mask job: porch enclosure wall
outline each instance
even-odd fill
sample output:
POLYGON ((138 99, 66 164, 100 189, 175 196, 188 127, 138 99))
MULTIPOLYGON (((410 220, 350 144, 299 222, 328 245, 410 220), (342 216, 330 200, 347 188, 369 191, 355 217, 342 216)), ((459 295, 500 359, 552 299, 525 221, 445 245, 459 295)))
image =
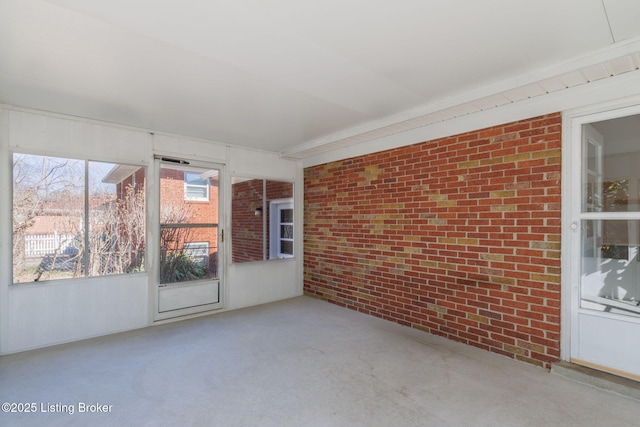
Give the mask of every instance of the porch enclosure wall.
POLYGON ((554 113, 537 117, 385 151, 309 167, 304 170, 304 289, 306 294, 346 307, 534 364, 547 367, 560 358, 561 113, 554 113))
MULTIPOLYGON (((232 227, 230 220, 230 177, 251 175, 295 183, 297 224, 302 222, 302 171, 299 162, 282 158, 276 154, 158 132, 5 105, 0 105, 0 237, 0 355, 144 327, 153 324, 158 297, 156 291, 159 281, 153 265, 158 263, 160 242, 158 221, 160 174, 156 180, 154 156, 195 160, 224 166, 218 182, 211 182, 210 196, 223 195, 219 207, 223 220, 219 225, 229 237, 232 227), (133 165, 145 168, 145 182, 147 221, 145 247, 145 271, 126 274, 32 282, 13 284, 12 275, 13 250, 12 221, 12 152, 133 165)), ((195 231, 187 249, 199 256, 205 243, 209 242, 210 260, 217 250, 222 253, 218 267, 221 271, 223 308, 218 311, 231 310, 302 295, 302 252, 297 252, 296 258, 266 263, 231 264, 228 254, 231 242, 227 236, 218 248, 217 237, 208 233, 197 235, 195 231)), ((184 177, 179 177, 172 191, 177 203, 184 203, 184 177)), ((190 201, 194 211, 194 219, 200 221, 199 209, 209 209, 208 203, 201 201, 190 201)), ((302 241, 302 229, 296 231, 296 241, 302 241)), ((136 186, 143 182, 141 175, 135 178, 136 186)))

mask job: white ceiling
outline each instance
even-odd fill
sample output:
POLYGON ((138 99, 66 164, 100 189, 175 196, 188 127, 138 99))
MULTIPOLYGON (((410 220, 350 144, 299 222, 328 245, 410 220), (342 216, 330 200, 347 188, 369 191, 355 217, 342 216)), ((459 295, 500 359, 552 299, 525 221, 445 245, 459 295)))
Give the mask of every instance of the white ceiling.
POLYGON ((634 55, 640 40, 640 2, 636 0, 270 0, 0 0, 0 102, 272 151, 296 158, 385 133, 386 134, 451 116, 490 107, 518 95, 528 97, 570 86, 569 77, 588 80, 596 65, 609 72, 603 61, 623 57, 625 71, 640 67, 640 55, 634 55))

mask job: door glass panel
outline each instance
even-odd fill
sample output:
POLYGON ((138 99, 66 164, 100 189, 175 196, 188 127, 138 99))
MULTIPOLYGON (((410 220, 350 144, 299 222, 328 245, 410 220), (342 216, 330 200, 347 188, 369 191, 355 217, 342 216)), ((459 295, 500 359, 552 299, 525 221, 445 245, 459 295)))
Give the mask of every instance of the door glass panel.
POLYGON ((639 246, 640 220, 586 220, 583 226, 583 253, 581 265, 582 270, 581 291, 581 307, 602 311, 631 315, 640 316, 640 263, 639 246))
POLYGON ((200 168, 182 165, 162 164, 160 174, 160 284, 166 284, 218 278, 218 205, 219 171, 215 169, 200 168))
POLYGON ((583 126, 583 159, 582 212, 593 216, 582 220, 581 235, 582 248, 581 271, 581 307, 596 310, 640 317, 640 158, 640 115, 593 123, 583 126), (620 219, 620 213, 631 215, 631 219, 620 219))

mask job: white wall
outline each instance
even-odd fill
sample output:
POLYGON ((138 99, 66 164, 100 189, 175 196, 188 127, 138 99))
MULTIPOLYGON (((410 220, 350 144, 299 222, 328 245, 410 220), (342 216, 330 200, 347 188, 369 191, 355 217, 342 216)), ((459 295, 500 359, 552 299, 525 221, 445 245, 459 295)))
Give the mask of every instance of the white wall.
MULTIPOLYGON (((11 151, 140 165, 146 167, 150 186, 156 185, 152 178, 154 154, 218 163, 223 165, 223 194, 230 194, 231 176, 249 176, 295 182, 297 224, 302 224, 302 171, 299 162, 281 159, 276 154, 241 148, 232 148, 219 143, 154 133, 143 130, 6 106, 0 107, 0 354, 4 354, 138 328, 152 324, 154 306, 152 298, 157 284, 151 274, 146 273, 12 285, 11 200, 12 177, 11 168, 11 151)), ((223 277, 224 311, 302 295, 302 247, 296 244, 296 258, 231 265, 227 255, 224 261, 227 268, 223 277)), ((147 208, 152 212, 158 204, 152 187, 148 191, 147 208)), ((224 213, 230 212, 231 198, 223 196, 224 213)), ((225 229, 230 230, 230 214, 222 214, 225 229)), ((296 228, 296 240, 302 243, 302 226, 296 228)), ((150 227, 148 241, 153 241, 156 227, 150 227)), ((148 247, 147 259, 156 255, 153 247, 148 247)), ((229 254, 230 242, 227 238, 222 249, 229 254)))
MULTIPOLYGON (((262 152, 243 149, 234 147, 230 149, 229 163, 230 175, 235 177, 262 178, 294 182, 294 231, 295 235, 294 242, 300 242, 294 245, 295 255, 294 259, 271 260, 247 263, 231 264, 228 273, 229 282, 234 284, 229 289, 228 300, 230 308, 239 308, 282 299, 295 295, 302 295, 303 257, 302 243, 303 239, 303 171, 299 164, 262 152)), ((230 200, 228 200, 227 212, 231 209, 230 200)))
POLYGON ((22 284, 9 287, 8 298, 9 304, 7 328, 2 333, 7 335, 6 352, 16 351, 116 332, 142 327, 148 324, 148 279, 146 274, 134 274, 108 277, 99 277, 82 280, 63 280, 40 284, 22 284))

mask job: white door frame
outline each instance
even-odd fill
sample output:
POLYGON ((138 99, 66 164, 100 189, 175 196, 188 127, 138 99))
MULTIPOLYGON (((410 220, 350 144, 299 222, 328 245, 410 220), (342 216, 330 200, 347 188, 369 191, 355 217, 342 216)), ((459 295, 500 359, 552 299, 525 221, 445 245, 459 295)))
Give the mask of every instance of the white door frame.
POLYGON ((561 300, 561 360, 570 361, 574 350, 572 346, 576 344, 578 330, 579 304, 580 263, 576 261, 581 252, 579 211, 580 213, 581 191, 574 191, 578 186, 581 180, 582 162, 580 151, 574 148, 582 146, 582 125, 594 122, 618 118, 636 114, 640 114, 640 97, 635 97, 623 101, 611 102, 601 105, 571 111, 563 113, 562 146, 562 245, 561 258, 563 267, 562 271, 561 300))
POLYGON ((153 234, 153 239, 147 239, 149 251, 147 255, 152 266, 149 272, 151 286, 152 322, 193 315, 199 315, 224 308, 226 291, 225 287, 226 271, 226 244, 224 240, 225 208, 225 188, 224 184, 225 168, 224 164, 211 161, 185 160, 179 159, 176 166, 187 165, 199 168, 217 169, 219 178, 218 197, 218 276, 217 285, 209 279, 192 281, 174 284, 163 285, 159 284, 160 207, 160 190, 161 156, 156 156, 153 165, 153 185, 150 185, 155 204, 148 215, 151 224, 156 224, 158 229, 153 234), (194 299, 203 298, 210 298, 210 294, 217 286, 217 302, 198 305, 193 303, 194 299), (165 311, 161 310, 160 301, 170 301, 178 306, 184 304, 185 308, 171 308, 165 311))

